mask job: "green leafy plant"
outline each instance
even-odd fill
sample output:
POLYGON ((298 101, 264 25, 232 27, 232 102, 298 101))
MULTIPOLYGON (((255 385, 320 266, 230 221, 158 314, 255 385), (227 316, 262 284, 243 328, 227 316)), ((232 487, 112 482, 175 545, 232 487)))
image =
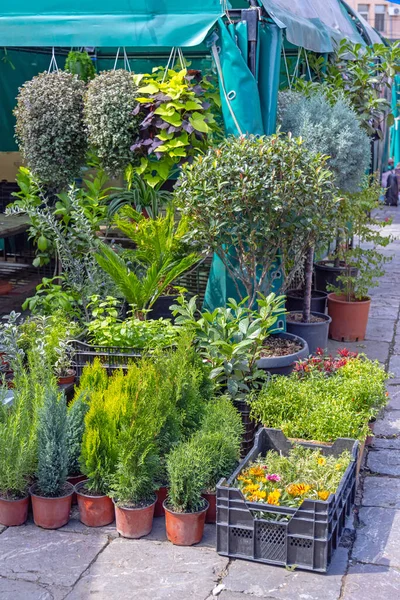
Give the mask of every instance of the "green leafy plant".
POLYGON ((183 69, 179 71, 159 69, 154 69, 152 74, 135 75, 135 82, 139 87, 136 107, 134 112, 140 120, 139 132, 131 148, 140 162, 137 172, 152 187, 158 186, 168 179, 182 163, 199 153, 204 152, 213 133, 219 131, 212 109, 220 101, 209 80, 202 77, 199 71, 183 69))
POLYGON ((12 406, 4 403, 5 387, 0 393, 0 497, 11 500, 18 499, 25 496, 31 479, 35 471, 37 455, 37 429, 36 408, 35 404, 36 398, 33 393, 32 386, 29 375, 25 374, 22 382, 22 376, 18 378, 18 385, 14 389, 14 396, 12 406))
POLYGON ((147 219, 129 207, 123 208, 124 216, 116 219, 116 226, 137 245, 137 249, 131 253, 125 253, 125 258, 102 242, 99 247, 99 251, 95 256, 99 265, 109 275, 124 298, 131 305, 134 316, 143 319, 147 310, 151 308, 159 296, 181 275, 198 261, 199 255, 193 252, 183 252, 183 238, 189 227, 188 221, 184 217, 176 223, 174 210, 171 205, 164 216, 160 216, 156 219, 147 219))
POLYGON ((86 84, 70 73, 58 71, 51 73, 44 72, 27 82, 20 88, 15 111, 16 121, 16 137, 26 165, 43 184, 52 188, 63 188, 77 177, 84 162, 87 147, 85 127, 83 121, 83 98, 86 84))
POLYGON ((386 373, 377 361, 371 361, 362 355, 350 359, 339 369, 328 378, 324 372, 312 371, 307 377, 302 369, 301 373, 296 372, 287 377, 273 376, 260 392, 258 397, 254 397, 251 406, 252 417, 267 427, 281 428, 287 437, 329 442, 341 437, 346 437, 364 440, 368 432, 368 422, 387 402, 385 387, 386 373))
POLYGON ((107 211, 107 217, 109 221, 112 221, 120 209, 126 206, 130 206, 135 209, 138 213, 143 213, 149 217, 154 219, 161 215, 161 209, 169 203, 171 199, 171 193, 151 187, 143 178, 136 174, 133 167, 130 165, 125 169, 126 189, 120 189, 111 195, 107 211))
POLYGON ((82 443, 85 427, 85 416, 89 408, 89 406, 86 393, 80 392, 79 394, 69 406, 67 413, 67 443, 68 463, 67 472, 69 476, 75 476, 80 474, 80 459, 82 443))
POLYGON ((285 312, 283 296, 276 296, 272 293, 267 297, 260 295, 257 301, 259 311, 253 310, 246 306, 247 298, 238 303, 233 299, 229 299, 227 306, 215 309, 212 313, 208 312, 198 313, 196 305, 196 298, 192 298, 188 303, 182 295, 178 300, 179 304, 173 305, 174 314, 178 325, 184 325, 190 328, 194 333, 196 345, 204 360, 211 368, 210 377, 223 391, 227 391, 232 398, 238 399, 246 397, 252 389, 260 387, 266 376, 265 372, 257 369, 257 361, 260 357, 264 341, 271 332, 279 319, 285 312))
POLYGON ((202 493, 205 489, 210 479, 212 471, 212 458, 205 444, 199 444, 197 439, 194 437, 180 444, 168 455, 167 462, 167 468, 169 484, 168 501, 168 505, 174 512, 196 512, 204 508, 205 503, 202 497, 202 493))
POLYGON ((310 65, 314 75, 314 80, 308 82, 300 78, 296 83, 296 87, 304 93, 312 94, 322 86, 323 90, 333 102, 344 93, 360 118, 363 127, 369 136, 383 139, 386 124, 392 125, 394 120, 389 100, 391 87, 391 82, 395 74, 399 72, 400 45, 396 43, 391 45, 377 44, 366 46, 343 39, 338 45, 330 60, 326 61, 323 57, 311 57, 310 65))
POLYGON ((310 242, 307 236, 309 229, 314 229, 315 215, 335 207, 336 201, 332 173, 326 168, 327 158, 308 151, 301 139, 279 134, 267 137, 229 137, 216 148, 211 148, 202 156, 196 156, 192 165, 184 164, 175 195, 178 205, 191 221, 190 239, 217 253, 235 284, 239 297, 247 296, 249 307, 253 306, 259 292, 268 293, 277 267, 277 258, 281 256, 285 279, 289 285, 310 242), (284 269, 289 265, 295 266, 289 270, 284 269))
POLYGON ((78 317, 80 313, 79 307, 80 301, 79 297, 70 290, 68 286, 66 277, 61 275, 51 278, 43 278, 41 283, 37 285, 35 295, 26 299, 22 306, 23 311, 28 310, 32 313, 48 316, 60 311, 73 317, 78 317))
POLYGON ((106 171, 112 175, 116 175, 125 169, 135 158, 130 150, 133 137, 137 134, 139 123, 139 117, 133 113, 136 105, 137 87, 134 82, 134 78, 131 73, 122 69, 105 71, 96 76, 89 84, 85 99, 84 115, 88 134, 88 142, 106 171))
POLYGON ((94 64, 88 53, 85 51, 73 51, 71 50, 68 54, 66 59, 65 66, 65 71, 66 71, 78 76, 79 79, 87 83, 95 77, 96 72, 94 64))
POLYGON ((67 442, 67 413, 66 400, 64 394, 59 394, 56 388, 48 387, 45 392, 44 401, 43 405, 39 410, 38 430, 37 434, 38 438, 38 453, 37 484, 38 492, 45 497, 56 497, 63 494, 67 476, 68 461, 67 442))

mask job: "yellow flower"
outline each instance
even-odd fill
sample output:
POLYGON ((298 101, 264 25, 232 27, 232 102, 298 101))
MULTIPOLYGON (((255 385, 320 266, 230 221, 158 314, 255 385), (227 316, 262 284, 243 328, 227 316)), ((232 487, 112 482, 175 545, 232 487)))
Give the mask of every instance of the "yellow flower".
POLYGON ((251 484, 246 486, 242 490, 244 494, 252 494, 259 490, 259 485, 255 484, 251 484))
POLYGON ((342 464, 341 463, 337 463, 335 466, 335 467, 336 470, 340 470, 342 468, 342 464))
POLYGON ((326 463, 326 458, 322 456, 321 455, 318 459, 318 465, 324 466, 326 463))
POLYGON ((258 466, 257 466, 249 469, 249 475, 257 477, 261 477, 265 475, 265 472, 263 468, 258 466))
POLYGON ((318 492, 318 496, 320 500, 326 501, 330 494, 330 492, 326 490, 322 490, 318 492))
POLYGON ((267 483, 267 479, 264 475, 264 477, 258 477, 257 480, 260 484, 267 483))
POLYGON ((304 495, 311 489, 311 486, 307 484, 301 483, 297 483, 299 484, 292 484, 290 485, 286 488, 289 495, 296 497, 304 495))
POLYGON ((267 503, 270 504, 274 505, 279 506, 279 501, 281 494, 281 492, 280 491, 276 489, 268 494, 267 503))

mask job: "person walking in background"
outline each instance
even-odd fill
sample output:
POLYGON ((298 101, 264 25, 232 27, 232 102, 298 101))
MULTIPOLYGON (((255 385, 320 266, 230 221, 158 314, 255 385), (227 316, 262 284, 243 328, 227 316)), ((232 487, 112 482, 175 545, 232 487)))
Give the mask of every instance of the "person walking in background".
POLYGON ((385 204, 389 206, 398 206, 398 202, 399 188, 398 179, 396 174, 396 170, 392 169, 388 174, 386 180, 386 184, 383 186, 386 188, 385 193, 385 204))

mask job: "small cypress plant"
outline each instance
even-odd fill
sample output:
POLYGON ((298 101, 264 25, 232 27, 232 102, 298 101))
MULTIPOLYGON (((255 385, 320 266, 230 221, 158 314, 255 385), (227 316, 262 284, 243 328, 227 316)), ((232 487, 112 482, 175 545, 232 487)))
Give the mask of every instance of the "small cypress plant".
POLYGON ((68 460, 68 475, 72 476, 80 474, 80 459, 82 443, 85 426, 85 416, 89 408, 87 401, 87 397, 85 393, 81 393, 68 408, 67 415, 67 438, 68 460))
POLYGON ((67 439, 67 408, 64 394, 59 394, 55 387, 49 386, 45 391, 44 401, 43 405, 39 410, 38 433, 38 452, 37 485, 38 492, 45 497, 57 497, 63 494, 64 488, 66 483, 68 462, 67 439))

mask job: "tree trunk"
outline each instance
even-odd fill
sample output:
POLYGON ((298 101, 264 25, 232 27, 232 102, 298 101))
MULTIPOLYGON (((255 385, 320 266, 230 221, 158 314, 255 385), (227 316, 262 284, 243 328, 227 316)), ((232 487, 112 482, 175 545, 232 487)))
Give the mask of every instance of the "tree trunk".
POLYGON ((314 258, 314 247, 310 246, 307 251, 305 265, 305 275, 304 296, 303 311, 302 322, 309 323, 310 319, 311 304, 312 286, 312 281, 314 258))

